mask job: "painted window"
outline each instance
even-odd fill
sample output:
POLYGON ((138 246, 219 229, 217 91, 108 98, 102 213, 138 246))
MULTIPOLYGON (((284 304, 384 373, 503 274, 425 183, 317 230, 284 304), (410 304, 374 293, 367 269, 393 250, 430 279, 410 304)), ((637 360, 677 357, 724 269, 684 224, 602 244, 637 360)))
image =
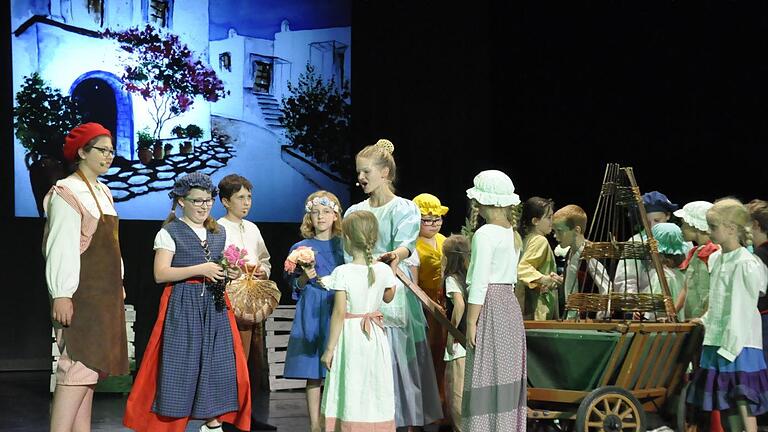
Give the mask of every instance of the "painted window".
POLYGON ((226 52, 219 54, 219 69, 221 70, 225 70, 231 72, 231 56, 230 52, 226 52))
POLYGON ((150 0, 148 12, 148 21, 162 27, 169 27, 169 18, 171 6, 171 0, 150 0))
POLYGON ((104 0, 86 0, 88 13, 92 16, 97 25, 101 26, 103 25, 104 11, 104 0))

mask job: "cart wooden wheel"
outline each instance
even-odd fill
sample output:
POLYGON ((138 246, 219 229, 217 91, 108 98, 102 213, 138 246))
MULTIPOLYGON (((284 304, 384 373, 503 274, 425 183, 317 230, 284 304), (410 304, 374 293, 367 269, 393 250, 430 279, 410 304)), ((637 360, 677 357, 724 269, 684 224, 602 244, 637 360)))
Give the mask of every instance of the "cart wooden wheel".
POLYGON ((695 432, 708 429, 703 429, 701 422, 701 412, 696 408, 686 403, 687 392, 691 384, 690 381, 682 387, 677 405, 676 416, 677 427, 676 431, 681 432, 695 432))
POLYGON ((642 405, 632 393, 620 387, 612 386, 597 388, 589 394, 581 402, 577 411, 576 424, 576 431, 581 432, 645 432, 645 412, 642 405))

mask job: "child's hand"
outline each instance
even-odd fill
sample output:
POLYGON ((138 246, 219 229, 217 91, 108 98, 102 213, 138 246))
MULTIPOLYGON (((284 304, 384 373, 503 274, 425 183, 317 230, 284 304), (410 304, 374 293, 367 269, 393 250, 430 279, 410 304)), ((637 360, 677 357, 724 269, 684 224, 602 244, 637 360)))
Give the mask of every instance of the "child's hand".
POLYGON ((72 299, 63 297, 53 299, 52 310, 52 319, 58 322, 65 327, 68 327, 71 323, 74 311, 72 299))
POLYGON ((390 265, 391 267, 396 268, 400 260, 398 255, 393 251, 391 251, 383 254, 379 257, 378 261, 380 261, 390 265))
POLYGON ((242 271, 238 268, 227 268, 226 272, 227 276, 230 280, 234 280, 239 278, 242 274, 242 271))
POLYGON ((265 269, 260 264, 256 269, 253 274, 255 278, 262 280, 266 280, 268 278, 265 269))
POLYGON ((476 323, 475 325, 467 323, 467 328, 466 337, 468 348, 476 349, 476 323))
POLYGON ((218 281, 223 280, 225 275, 224 271, 220 265, 216 263, 212 262, 205 262, 207 263, 200 264, 201 268, 200 275, 205 277, 211 280, 218 281))
POLYGON ((317 278, 317 273, 315 268, 314 265, 310 265, 312 266, 301 266, 302 269, 307 279, 309 280, 317 278))
POLYGON ((564 281, 564 278, 556 273, 553 272, 549 275, 553 280, 556 285, 563 285, 564 281))
POLYGON ((330 371, 332 366, 332 363, 334 355, 334 351, 329 351, 327 349, 321 357, 321 362, 326 368, 326 369, 330 371))

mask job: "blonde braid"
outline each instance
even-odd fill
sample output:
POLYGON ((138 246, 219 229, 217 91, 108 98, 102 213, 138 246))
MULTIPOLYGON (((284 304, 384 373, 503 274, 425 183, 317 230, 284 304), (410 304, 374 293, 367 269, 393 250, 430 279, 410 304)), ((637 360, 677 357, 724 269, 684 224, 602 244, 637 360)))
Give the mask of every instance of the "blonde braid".
POLYGON ((477 229, 479 213, 479 208, 478 204, 476 200, 472 199, 470 202, 470 215, 466 218, 465 225, 461 229, 461 234, 467 237, 470 241, 476 229, 477 229))
POLYGON ((375 275, 373 267, 373 263, 372 244, 367 244, 365 251, 365 257, 366 263, 368 267, 368 279, 369 287, 373 286, 375 282, 375 275))
POLYGON ((748 226, 742 226, 743 230, 744 229, 742 237, 744 240, 744 244, 742 245, 746 247, 752 245, 753 245, 753 238, 752 227, 748 226))

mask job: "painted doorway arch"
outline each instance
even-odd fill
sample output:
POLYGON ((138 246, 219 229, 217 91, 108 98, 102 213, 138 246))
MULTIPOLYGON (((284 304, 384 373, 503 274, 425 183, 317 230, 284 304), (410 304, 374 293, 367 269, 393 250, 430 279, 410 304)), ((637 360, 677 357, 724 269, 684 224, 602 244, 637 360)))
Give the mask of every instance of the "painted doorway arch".
POLYGON ((131 160, 136 157, 134 139, 133 110, 131 96, 128 92, 124 90, 122 81, 115 75, 109 72, 97 70, 84 73, 75 80, 70 88, 70 95, 77 103, 80 110, 84 117, 83 122, 92 121, 99 122, 112 132, 115 139, 116 155, 131 160))

